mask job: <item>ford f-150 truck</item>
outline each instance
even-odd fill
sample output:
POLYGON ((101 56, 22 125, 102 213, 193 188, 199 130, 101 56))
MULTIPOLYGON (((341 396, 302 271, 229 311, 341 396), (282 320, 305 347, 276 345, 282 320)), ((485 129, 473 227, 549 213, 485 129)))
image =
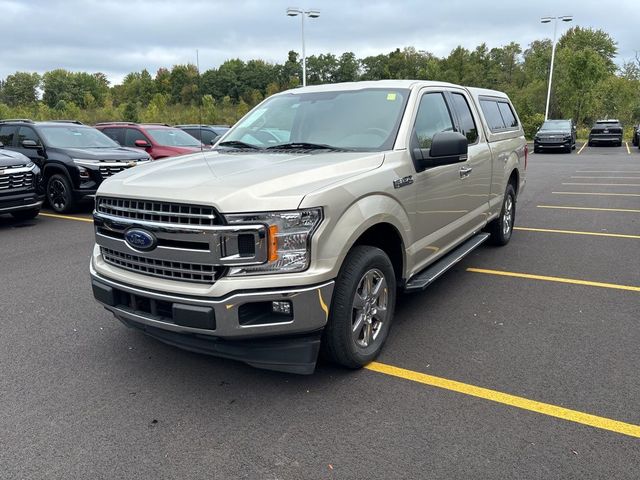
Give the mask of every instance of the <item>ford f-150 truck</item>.
POLYGON ((378 356, 391 328, 397 293, 421 290, 485 240, 504 246, 512 235, 518 195, 524 187, 527 152, 522 126, 508 97, 504 93, 437 82, 396 80, 312 86, 278 93, 259 104, 218 141, 214 149, 124 171, 103 182, 97 193, 94 217, 96 240, 90 267, 94 297, 124 323, 169 344, 193 351, 237 359, 261 368, 308 374, 313 372, 320 349, 329 359, 348 368, 360 368, 378 356))

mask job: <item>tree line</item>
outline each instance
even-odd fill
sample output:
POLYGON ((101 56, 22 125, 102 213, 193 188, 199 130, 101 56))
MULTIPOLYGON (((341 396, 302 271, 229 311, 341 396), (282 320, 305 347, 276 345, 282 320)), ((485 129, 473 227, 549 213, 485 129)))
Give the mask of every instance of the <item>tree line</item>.
MULTIPOLYGON (((120 85, 111 85, 103 73, 73 72, 60 68, 45 73, 17 72, 0 81, 0 118, 23 117, 36 119, 73 118, 88 123, 113 120, 177 123, 211 123, 232 124, 266 96, 301 85, 302 68, 300 56, 292 50, 284 63, 271 63, 260 60, 229 59, 218 67, 200 73, 194 64, 174 65, 171 69, 161 68, 153 75, 145 69, 127 74, 120 85)), ((312 84, 385 79, 414 79, 435 80, 504 91, 511 97, 530 137, 543 120, 552 45, 550 39, 534 40, 524 50, 517 42, 489 49, 484 43, 471 50, 459 46, 443 59, 425 51, 409 47, 359 59, 350 51, 337 56, 330 53, 307 57, 307 84, 312 84)), ((550 118, 573 118, 580 126, 587 127, 598 117, 618 118, 627 125, 640 120, 640 58, 616 66, 617 45, 613 38, 603 30, 575 27, 566 32, 557 43, 550 111, 550 118)))

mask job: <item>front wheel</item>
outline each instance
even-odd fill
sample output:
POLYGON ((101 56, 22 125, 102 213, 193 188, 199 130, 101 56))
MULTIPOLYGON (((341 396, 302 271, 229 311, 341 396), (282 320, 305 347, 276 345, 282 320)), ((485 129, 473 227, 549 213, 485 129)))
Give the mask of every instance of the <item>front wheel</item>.
POLYGON ((59 213, 66 213, 72 210, 74 206, 74 202, 73 195, 70 184, 66 177, 61 174, 54 174, 49 179, 47 183, 47 199, 49 204, 53 210, 59 213))
POLYGON ((487 229, 491 234, 490 241, 493 244, 499 246, 503 246, 508 243, 512 235, 515 218, 516 206, 516 197, 514 188, 512 184, 508 184, 505 193, 501 212, 499 217, 488 224, 487 229))
POLYGON ((332 301, 329 320, 324 332, 322 347, 324 355, 333 362, 348 368, 361 368, 376 358, 380 352, 388 335, 394 311, 396 296, 396 281, 393 266, 385 252, 377 248, 369 246, 356 246, 348 254, 337 278, 332 301))

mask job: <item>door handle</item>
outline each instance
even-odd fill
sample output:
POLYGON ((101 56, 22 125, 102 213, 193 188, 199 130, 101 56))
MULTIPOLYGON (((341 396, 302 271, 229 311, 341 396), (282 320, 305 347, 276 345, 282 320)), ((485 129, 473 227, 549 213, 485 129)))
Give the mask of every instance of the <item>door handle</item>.
POLYGON ((461 167, 459 170, 460 178, 467 178, 471 173, 473 169, 474 168, 468 167, 461 167))

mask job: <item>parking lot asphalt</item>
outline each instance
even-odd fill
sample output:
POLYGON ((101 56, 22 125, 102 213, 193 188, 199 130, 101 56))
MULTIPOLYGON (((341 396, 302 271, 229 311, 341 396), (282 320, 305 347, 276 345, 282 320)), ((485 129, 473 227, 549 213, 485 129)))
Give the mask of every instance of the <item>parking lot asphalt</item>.
POLYGON ((148 478, 215 479, 576 478, 636 479, 640 468, 640 350, 640 150, 586 146, 579 154, 530 154, 527 185, 519 199, 514 237, 506 248, 481 247, 424 292, 399 298, 395 323, 382 355, 370 369, 347 371, 321 363, 313 376, 297 376, 257 370, 239 363, 186 352, 162 344, 126 328, 93 301, 87 270, 93 235, 89 209, 63 218, 46 211, 34 221, 20 222, 0 216, 0 326, 0 479, 73 479, 148 478))

